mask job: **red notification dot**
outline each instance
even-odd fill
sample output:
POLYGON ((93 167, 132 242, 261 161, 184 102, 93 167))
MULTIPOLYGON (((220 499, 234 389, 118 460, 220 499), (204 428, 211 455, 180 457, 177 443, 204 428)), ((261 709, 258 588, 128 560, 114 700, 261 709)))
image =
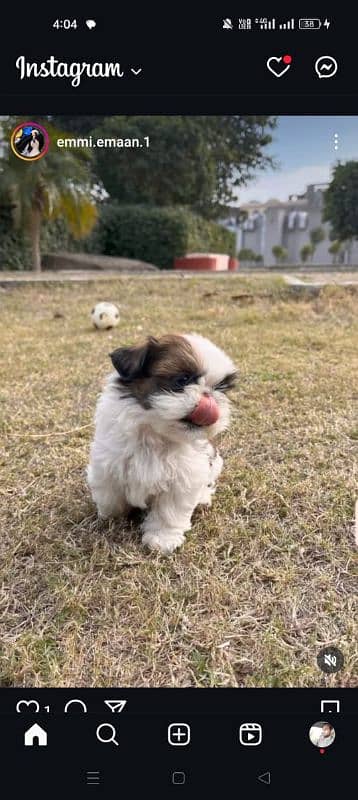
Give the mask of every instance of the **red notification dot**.
POLYGON ((320 748, 322 749, 319 750, 320 754, 324 754, 325 753, 325 749, 320 748))
POLYGON ((288 55, 284 55, 283 60, 284 63, 286 64, 290 64, 292 62, 292 58, 291 56, 287 54, 288 55))

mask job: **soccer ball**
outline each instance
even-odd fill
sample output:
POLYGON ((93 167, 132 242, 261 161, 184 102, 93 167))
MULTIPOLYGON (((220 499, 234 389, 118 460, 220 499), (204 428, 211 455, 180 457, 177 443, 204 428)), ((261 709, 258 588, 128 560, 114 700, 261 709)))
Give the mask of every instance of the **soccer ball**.
POLYGON ((93 324, 96 329, 108 330, 118 325, 120 320, 119 309, 115 304, 108 302, 99 302, 91 311, 91 319, 93 324))

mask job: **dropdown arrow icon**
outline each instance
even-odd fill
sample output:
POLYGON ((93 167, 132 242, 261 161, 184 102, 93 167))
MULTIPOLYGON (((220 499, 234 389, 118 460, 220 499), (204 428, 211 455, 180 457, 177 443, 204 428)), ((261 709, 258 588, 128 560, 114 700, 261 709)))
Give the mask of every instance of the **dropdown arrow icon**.
POLYGON ((136 76, 140 74, 142 70, 142 68, 134 69, 136 68, 131 68, 131 72, 136 76))

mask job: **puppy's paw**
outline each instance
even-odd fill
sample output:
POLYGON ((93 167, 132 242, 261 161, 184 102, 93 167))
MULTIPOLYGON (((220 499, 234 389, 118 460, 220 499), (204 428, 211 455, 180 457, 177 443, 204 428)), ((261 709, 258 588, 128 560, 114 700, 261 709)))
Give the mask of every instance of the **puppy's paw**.
POLYGON ((198 503, 200 505, 204 505, 208 507, 212 506, 212 499, 215 492, 215 487, 205 487, 202 491, 199 498, 198 503))
POLYGON ((122 512, 122 508, 117 506, 101 505, 97 504, 97 511, 99 519, 104 521, 109 519, 113 519, 119 516, 122 512))
POLYGON ((112 515, 111 516, 110 510, 106 507, 97 505, 97 510, 98 518, 103 521, 110 519, 112 515))
POLYGON ((182 546, 185 540, 184 533, 178 530, 174 531, 168 531, 148 532, 143 535, 142 540, 143 545, 149 548, 149 549, 159 551, 164 555, 168 555, 178 548, 182 546))

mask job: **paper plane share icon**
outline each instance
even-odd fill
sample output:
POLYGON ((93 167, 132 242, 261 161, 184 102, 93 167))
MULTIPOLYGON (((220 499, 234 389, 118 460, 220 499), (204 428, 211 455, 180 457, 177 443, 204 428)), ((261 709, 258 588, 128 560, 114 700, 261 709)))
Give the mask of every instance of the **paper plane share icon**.
POLYGON ((104 702, 110 709, 113 713, 121 713, 125 706, 127 702, 126 700, 105 700, 104 702))

